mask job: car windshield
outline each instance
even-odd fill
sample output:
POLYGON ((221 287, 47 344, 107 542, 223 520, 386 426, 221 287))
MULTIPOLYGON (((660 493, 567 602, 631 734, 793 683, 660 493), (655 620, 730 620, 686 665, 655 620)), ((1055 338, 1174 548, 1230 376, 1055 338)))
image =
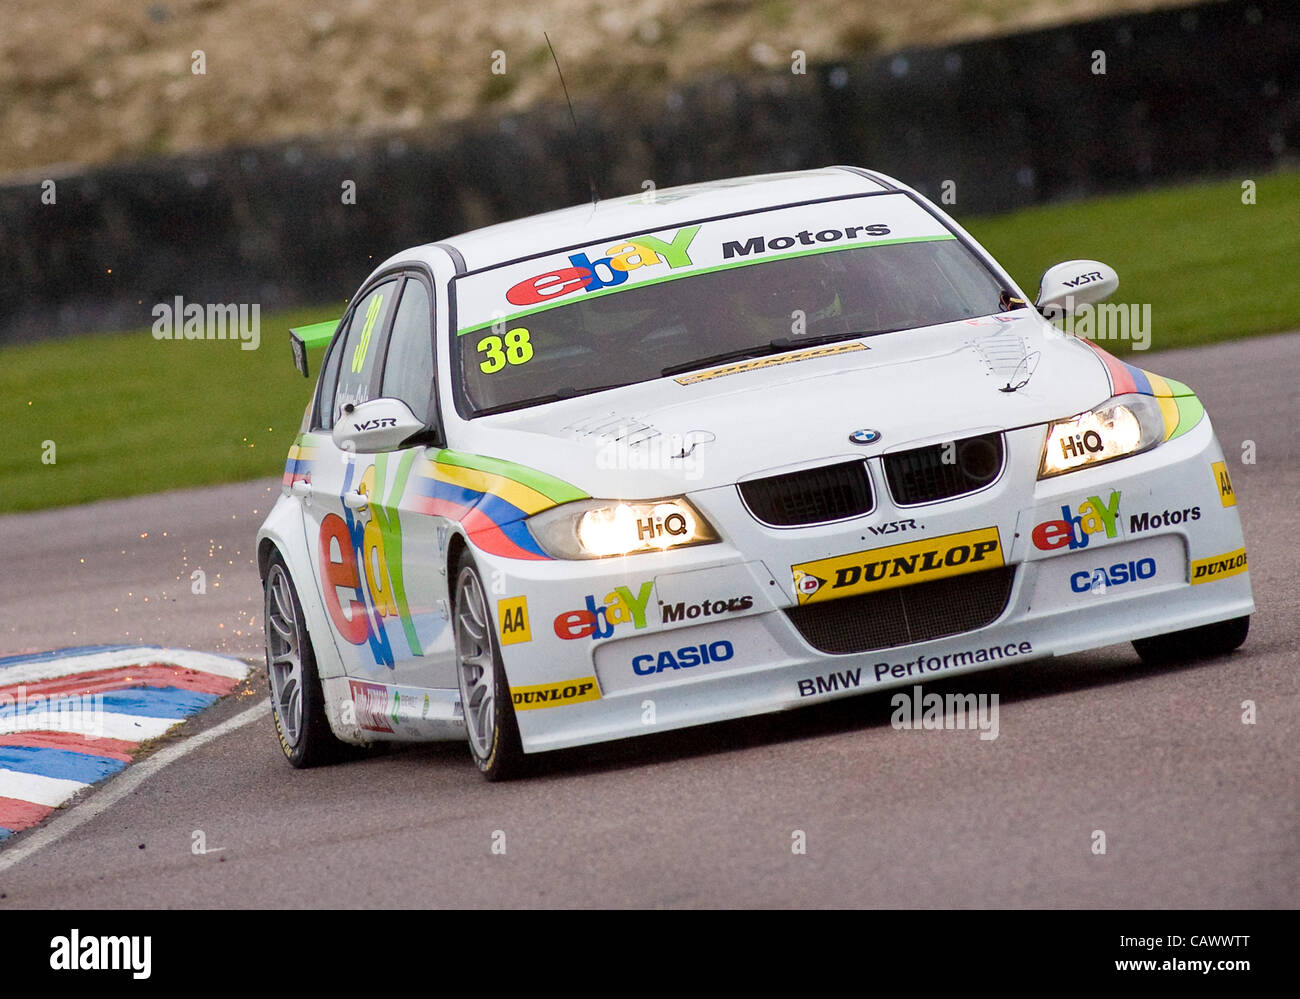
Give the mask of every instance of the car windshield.
MULTIPOLYGON (((452 353, 458 403, 465 416, 514 409, 617 386, 675 375, 683 385, 702 378, 709 366, 770 355, 777 364, 783 354, 839 340, 848 343, 860 337, 987 315, 998 311, 1002 285, 980 260, 933 216, 903 195, 880 195, 776 210, 602 241, 582 252, 546 256, 469 275, 456 281, 458 331, 452 353)), ((828 347, 812 357, 837 353, 828 347)))

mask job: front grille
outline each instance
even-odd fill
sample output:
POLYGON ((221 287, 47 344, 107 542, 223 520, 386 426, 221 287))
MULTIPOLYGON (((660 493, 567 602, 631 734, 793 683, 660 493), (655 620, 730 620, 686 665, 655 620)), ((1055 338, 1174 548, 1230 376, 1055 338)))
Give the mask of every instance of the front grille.
POLYGON ((738 485, 741 497, 755 518, 769 525, 781 527, 806 525, 839 520, 869 512, 873 505, 873 495, 865 465, 861 460, 746 481, 738 485))
POLYGON ((785 612, 806 642, 826 654, 851 654, 932 640, 984 627, 998 618, 1007 606, 1015 573, 1014 565, 788 609, 785 612))
POLYGON ((939 501, 978 490, 996 479, 1003 467, 1004 449, 1001 433, 994 433, 887 454, 884 459, 886 478, 894 501, 901 506, 939 501))

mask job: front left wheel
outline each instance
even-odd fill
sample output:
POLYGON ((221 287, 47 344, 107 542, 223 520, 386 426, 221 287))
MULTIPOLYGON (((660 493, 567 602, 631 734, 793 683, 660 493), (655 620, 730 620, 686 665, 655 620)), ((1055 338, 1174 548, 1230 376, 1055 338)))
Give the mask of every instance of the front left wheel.
POLYGON ((299 599, 291 577, 281 557, 277 554, 272 557, 264 584, 264 627, 266 638, 267 677, 276 728, 282 750, 292 766, 302 769, 336 761, 345 754, 345 748, 332 731, 325 713, 324 698, 316 666, 316 661, 299 599))
POLYGON ((523 773, 525 761, 510 693, 495 636, 495 630, 482 582, 466 552, 457 563, 453 616, 458 682, 471 755, 483 775, 491 781, 508 779, 523 773))

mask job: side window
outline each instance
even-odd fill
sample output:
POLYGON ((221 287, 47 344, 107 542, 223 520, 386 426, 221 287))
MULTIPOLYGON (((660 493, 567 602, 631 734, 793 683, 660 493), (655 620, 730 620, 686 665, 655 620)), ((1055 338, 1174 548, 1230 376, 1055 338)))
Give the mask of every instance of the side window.
POLYGON ((330 365, 337 365, 337 384, 329 412, 322 412, 324 429, 331 429, 346 403, 358 404, 373 398, 373 389, 376 384, 377 363, 376 358, 380 353, 379 342, 388 315, 391 311, 398 282, 394 279, 379 284, 357 303, 352 313, 346 333, 339 346, 337 359, 331 355, 330 365))
POLYGON ((319 396, 317 402, 314 429, 332 429, 333 400, 338 375, 339 361, 342 351, 344 335, 340 335, 332 341, 326 355, 320 377, 319 396))
POLYGON ((381 395, 406 401, 415 416, 428 423, 433 416, 433 394, 434 371, 430 300, 428 290, 422 281, 412 277, 406 281, 394 321, 386 358, 381 395))

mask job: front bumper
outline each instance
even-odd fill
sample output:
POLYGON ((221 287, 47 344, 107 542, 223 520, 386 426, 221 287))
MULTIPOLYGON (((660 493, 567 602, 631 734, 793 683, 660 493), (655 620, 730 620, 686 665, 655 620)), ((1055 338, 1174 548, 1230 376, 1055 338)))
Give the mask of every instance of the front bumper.
MULTIPOLYGON (((980 492, 924 506, 895 507, 882 487, 873 513, 835 524, 795 529, 766 528, 747 513, 734 486, 690 494, 726 541, 670 553, 586 562, 522 562, 475 554, 493 583, 502 651, 526 752, 550 750, 770 712, 833 698, 1168 633, 1251 614, 1254 607, 1245 559, 1219 559, 1245 548, 1237 510, 1222 494, 1214 466, 1223 456, 1207 416, 1191 431, 1145 454, 1040 482, 1035 479, 1044 429, 1007 431, 1007 463, 1000 478, 980 492), (991 529, 999 540, 998 558, 1015 572, 1003 606, 986 625, 954 635, 879 649, 829 654, 810 645, 787 611, 800 605, 793 567, 858 552, 866 562, 881 551, 925 539, 988 537, 991 529), (879 533, 902 520, 913 524, 897 533, 879 533), (1071 525, 1069 537, 1060 528, 1040 528, 1051 521, 1071 525), (1219 566, 1192 579, 1199 563, 1219 566)), ((875 485, 881 486, 880 465, 868 463, 875 485)))

